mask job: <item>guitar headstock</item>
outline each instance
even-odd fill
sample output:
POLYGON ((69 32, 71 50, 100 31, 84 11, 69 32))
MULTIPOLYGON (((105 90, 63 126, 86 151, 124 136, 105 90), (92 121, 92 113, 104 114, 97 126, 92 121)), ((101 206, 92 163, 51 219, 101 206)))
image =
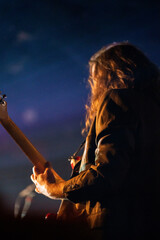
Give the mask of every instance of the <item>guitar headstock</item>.
POLYGON ((7 120, 8 118, 7 106, 7 102, 5 100, 6 96, 7 98, 6 94, 1 94, 1 91, 0 94, 0 121, 3 120, 7 120))

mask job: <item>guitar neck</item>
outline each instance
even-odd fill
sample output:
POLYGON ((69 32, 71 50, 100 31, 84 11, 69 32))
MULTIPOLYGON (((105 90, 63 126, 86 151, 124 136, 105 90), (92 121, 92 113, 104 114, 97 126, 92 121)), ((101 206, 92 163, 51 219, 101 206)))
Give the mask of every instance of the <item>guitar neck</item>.
POLYGON ((39 171, 43 172, 45 168, 45 165, 47 161, 45 159, 39 152, 32 144, 29 140, 23 133, 16 125, 11 119, 9 116, 7 119, 1 120, 1 123, 3 126, 15 141, 26 155, 33 164, 35 166, 39 169, 39 171))

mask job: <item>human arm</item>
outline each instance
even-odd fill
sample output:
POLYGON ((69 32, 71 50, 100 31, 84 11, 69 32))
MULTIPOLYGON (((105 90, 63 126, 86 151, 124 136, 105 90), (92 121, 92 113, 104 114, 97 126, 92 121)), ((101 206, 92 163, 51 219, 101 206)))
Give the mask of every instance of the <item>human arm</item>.
POLYGON ((108 94, 103 98, 97 111, 95 128, 96 134, 96 142, 97 148, 95 152, 95 164, 92 164, 88 170, 83 171, 78 175, 67 181, 65 181, 57 175, 53 169, 46 169, 44 173, 37 176, 35 168, 32 177, 32 181, 37 185, 37 191, 51 198, 67 198, 74 202, 79 202, 87 200, 94 200, 103 199, 107 195, 119 193, 125 186, 129 171, 131 167, 135 149, 135 142, 136 120, 134 111, 127 106, 128 102, 128 96, 124 97, 124 102, 115 90, 113 93, 108 94))

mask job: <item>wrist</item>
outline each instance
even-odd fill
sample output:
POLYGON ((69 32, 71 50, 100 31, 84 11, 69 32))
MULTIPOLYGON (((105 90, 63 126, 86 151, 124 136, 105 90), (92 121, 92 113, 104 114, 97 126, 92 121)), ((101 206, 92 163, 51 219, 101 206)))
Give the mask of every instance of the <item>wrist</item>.
POLYGON ((63 189, 65 185, 65 181, 62 181, 58 183, 52 183, 48 184, 47 189, 48 194, 50 198, 55 199, 64 199, 65 197, 65 192, 64 194, 63 189))

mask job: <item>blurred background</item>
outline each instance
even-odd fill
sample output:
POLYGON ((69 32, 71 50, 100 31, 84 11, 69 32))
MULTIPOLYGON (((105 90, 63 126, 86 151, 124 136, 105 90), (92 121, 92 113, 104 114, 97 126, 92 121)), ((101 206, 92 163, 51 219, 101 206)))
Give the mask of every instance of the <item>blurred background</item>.
MULTIPOLYGON (((81 133, 84 124, 85 110, 84 106, 86 102, 89 89, 87 88, 88 68, 88 62, 90 57, 103 46, 113 42, 128 40, 144 51, 147 56, 159 66, 160 62, 160 33, 159 29, 160 17, 160 5, 159 1, 133 0, 135 1, 118 0, 33 0, 0 0, 0 90, 7 95, 8 109, 9 115, 47 160, 51 162, 54 168, 64 179, 68 179, 71 171, 69 163, 66 159, 76 150, 83 140, 81 133)), ((32 165, 16 144, 0 124, 0 204, 8 213, 13 214, 14 204, 19 192, 31 183, 30 177, 32 168, 32 165)), ((48 199, 46 197, 36 194, 29 210, 28 215, 38 215, 42 216, 49 212, 56 212, 61 202, 48 199)))

